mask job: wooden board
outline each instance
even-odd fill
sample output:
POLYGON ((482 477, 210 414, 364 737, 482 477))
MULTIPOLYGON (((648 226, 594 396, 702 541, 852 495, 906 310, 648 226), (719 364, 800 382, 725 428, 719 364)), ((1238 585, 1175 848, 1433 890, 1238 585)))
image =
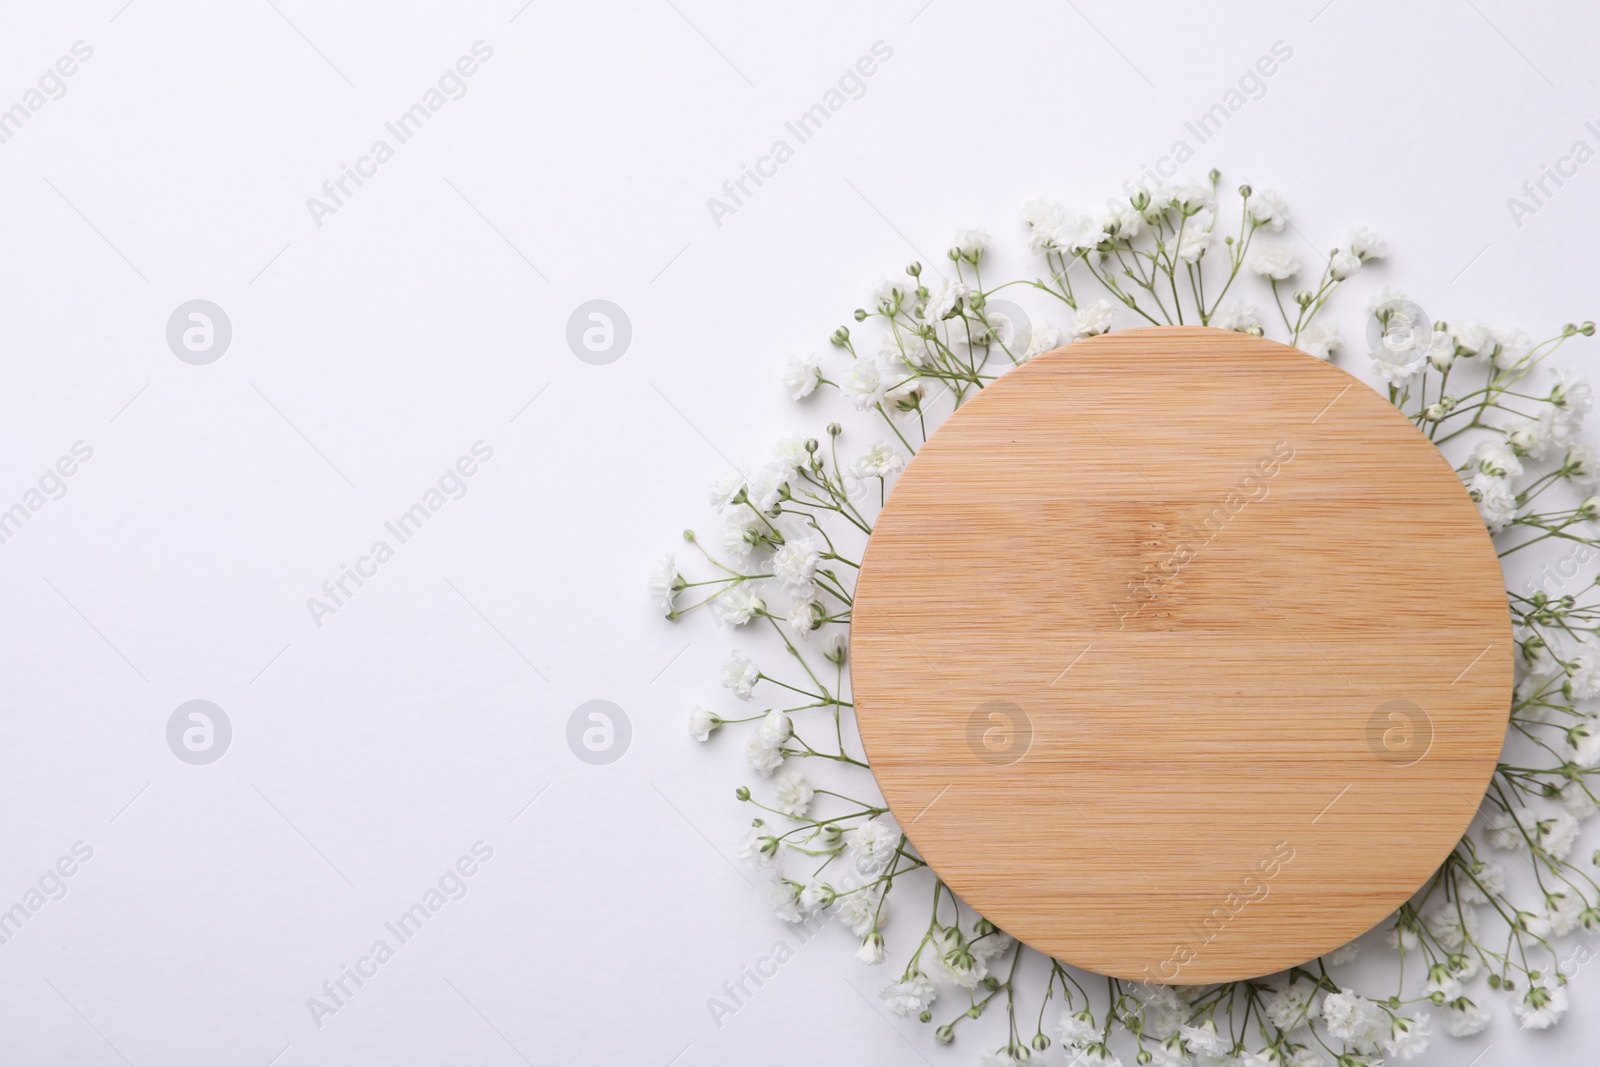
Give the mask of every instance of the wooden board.
POLYGON ((1003 376, 948 419, 900 477, 868 545, 855 596, 851 664, 860 729, 874 774, 904 831, 943 880, 989 920, 1046 954, 1103 974, 1182 985, 1260 976, 1318 957, 1375 926, 1424 883, 1462 835, 1484 794, 1504 738, 1513 679, 1511 630, 1500 565, 1476 509, 1444 457, 1374 390, 1339 369, 1274 342, 1216 330, 1170 326, 1097 337, 1045 355, 1003 376))

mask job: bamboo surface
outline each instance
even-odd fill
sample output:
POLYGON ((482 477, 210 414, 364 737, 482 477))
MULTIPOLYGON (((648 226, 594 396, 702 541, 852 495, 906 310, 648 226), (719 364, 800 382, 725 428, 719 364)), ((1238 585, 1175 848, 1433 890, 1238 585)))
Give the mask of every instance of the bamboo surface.
POLYGON ((1206 328, 1164 327, 1100 336, 1042 356, 988 384, 934 434, 901 476, 870 538, 855 594, 850 663, 860 731, 876 778, 903 830, 944 882, 991 921, 1041 951, 1100 974, 1189 985, 1259 976, 1311 960, 1372 928, 1425 883, 1465 830, 1485 792, 1505 735, 1512 684, 1512 638, 1500 564, 1481 520, 1450 464, 1399 411, 1346 372, 1274 342, 1206 328))

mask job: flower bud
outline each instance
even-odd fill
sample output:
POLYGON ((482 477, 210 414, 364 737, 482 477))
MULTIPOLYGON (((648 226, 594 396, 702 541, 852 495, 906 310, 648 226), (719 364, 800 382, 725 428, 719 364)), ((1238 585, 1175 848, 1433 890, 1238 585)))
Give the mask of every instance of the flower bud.
POLYGON ((746 802, 750 800, 751 795, 748 787, 741 786, 736 789, 736 798, 742 802, 746 802))

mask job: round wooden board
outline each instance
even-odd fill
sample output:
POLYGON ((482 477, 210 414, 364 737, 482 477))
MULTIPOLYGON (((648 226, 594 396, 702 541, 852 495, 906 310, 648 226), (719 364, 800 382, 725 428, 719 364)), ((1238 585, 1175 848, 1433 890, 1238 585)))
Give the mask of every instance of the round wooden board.
POLYGON ((1512 641, 1501 567, 1481 520, 1449 462, 1384 398, 1343 371, 1275 342, 1207 328, 1165 327, 1105 335, 1047 354, 999 378, 948 419, 903 473, 871 536, 855 595, 850 662, 859 726, 874 774, 904 831, 942 879, 982 915, 1045 954, 1111 976, 1185 985, 1261 976, 1319 957, 1373 927, 1418 889, 1449 853, 1477 810, 1503 743, 1512 686, 1512 641))

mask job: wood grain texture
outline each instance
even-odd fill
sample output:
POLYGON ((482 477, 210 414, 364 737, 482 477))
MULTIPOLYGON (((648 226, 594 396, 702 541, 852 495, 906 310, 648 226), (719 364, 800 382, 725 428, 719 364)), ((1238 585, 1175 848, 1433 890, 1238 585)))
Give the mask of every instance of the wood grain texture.
POLYGON ((1314 958, 1373 928, 1427 880, 1464 832, 1482 798, 1504 740, 1513 679, 1511 629, 1497 553, 1455 472, 1413 425, 1362 381, 1286 346, 1226 331, 1169 326, 1097 337, 1037 358, 991 384, 940 427, 903 474, 871 536, 856 590, 850 668, 861 734, 877 781, 906 834, 945 882, 989 919, 1038 950, 1099 973, 1182 985, 1265 975, 1314 958))

